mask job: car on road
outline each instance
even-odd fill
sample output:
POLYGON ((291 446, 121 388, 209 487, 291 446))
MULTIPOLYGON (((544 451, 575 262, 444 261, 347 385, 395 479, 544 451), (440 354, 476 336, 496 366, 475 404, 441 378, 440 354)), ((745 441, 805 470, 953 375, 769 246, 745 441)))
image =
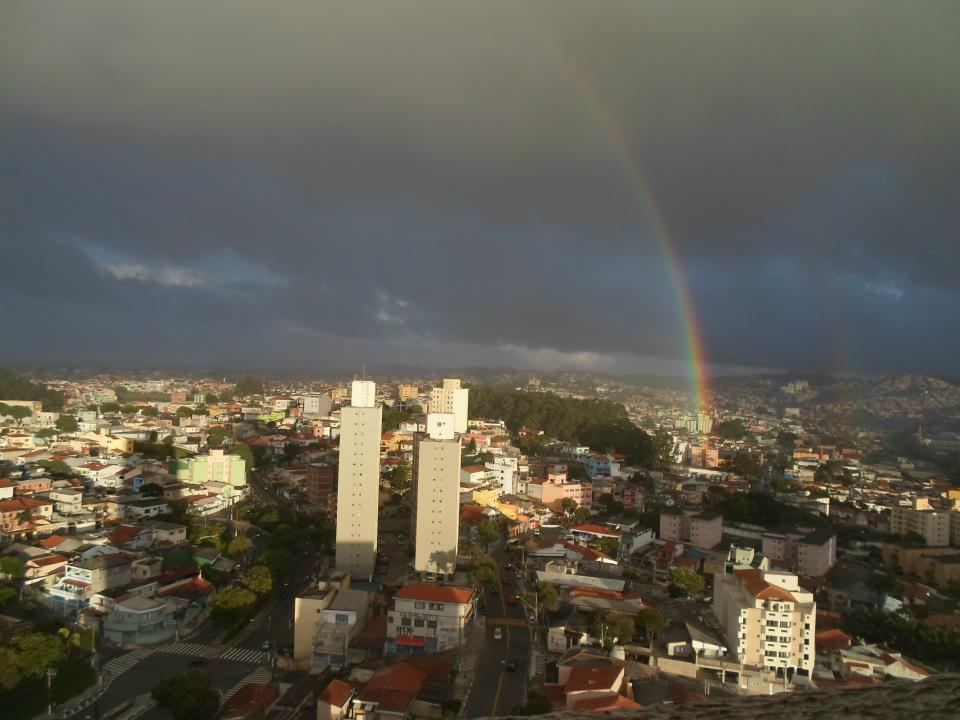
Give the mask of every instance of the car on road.
POLYGON ((265 651, 269 651, 270 649, 270 642, 271 641, 267 640, 263 642, 262 646, 262 650, 265 651))
POLYGON ((502 627, 495 627, 493 636, 495 640, 501 640, 503 637, 503 631, 502 627))
POLYGON ((516 663, 512 661, 507 661, 505 665, 507 671, 512 672, 516 671, 517 667, 516 663))
POLYGON ((499 590, 497 586, 493 584, 490 588, 490 593, 493 595, 497 595, 499 594, 499 590))
POLYGON ((513 565, 510 563, 506 563, 503 567, 505 568, 503 569, 509 570, 513 568, 513 565))
POLYGON ((507 599, 507 604, 511 605, 512 606, 517 604, 518 603, 518 599, 516 595, 510 595, 507 599))
POLYGON ((208 660, 205 658, 195 658, 189 662, 189 666, 193 668, 200 667, 204 666, 208 664, 208 660))

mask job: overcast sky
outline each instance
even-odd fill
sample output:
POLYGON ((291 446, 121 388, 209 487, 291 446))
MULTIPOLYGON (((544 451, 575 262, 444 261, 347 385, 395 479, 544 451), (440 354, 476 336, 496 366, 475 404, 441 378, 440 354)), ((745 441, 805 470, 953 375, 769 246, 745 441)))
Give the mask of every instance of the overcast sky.
POLYGON ((624 164, 641 166, 662 212, 701 321, 709 360, 721 371, 733 366, 841 372, 960 372, 960 2, 949 1, 704 2, 491 2, 175 2, 4 2, 0 8, 0 362, 91 363, 326 369, 397 362, 443 365, 481 364, 671 373, 682 371, 684 327, 649 213, 638 201, 624 164))

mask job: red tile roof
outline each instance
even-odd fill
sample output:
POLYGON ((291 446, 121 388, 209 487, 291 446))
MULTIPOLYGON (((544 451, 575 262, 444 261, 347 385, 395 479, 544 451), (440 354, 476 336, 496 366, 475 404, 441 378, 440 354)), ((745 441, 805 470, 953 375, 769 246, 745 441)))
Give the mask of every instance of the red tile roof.
POLYGON ((28 562, 37 567, 42 567, 63 562, 63 563, 67 562, 67 558, 62 555, 57 554, 53 554, 48 556, 33 559, 28 562))
POLYGON ((838 649, 852 646, 852 638, 841 630, 837 629, 829 629, 815 634, 815 645, 818 652, 829 652, 838 649))
POLYGON ((274 685, 267 683, 250 683, 241 687, 224 705, 220 712, 220 717, 231 718, 242 718, 261 714, 274 701, 279 697, 279 689, 274 685))
POLYGON ((140 527, 132 525, 121 524, 115 528, 113 532, 108 537, 108 541, 114 545, 121 545, 131 541, 137 537, 143 531, 140 527))
POLYGON ((764 578, 762 570, 752 568, 735 570, 734 573, 741 581, 748 593, 756 599, 767 600, 779 600, 796 603, 796 598, 788 591, 778 586, 768 583, 764 578))
POLYGON ((420 600, 436 602, 446 602, 460 604, 469 603, 473 596, 473 591, 469 589, 449 586, 440 586, 428 584, 408 584, 403 587, 395 594, 395 598, 409 600, 420 600))
POLYGON ((56 547, 66 540, 66 537, 61 535, 52 535, 44 539, 38 544, 47 549, 52 549, 56 547))
POLYGON ((422 689, 427 676, 407 663, 402 662, 378 670, 358 693, 358 697, 365 702, 377 702, 380 711, 397 712, 402 712, 406 710, 422 689))
POLYGON ((338 679, 333 679, 322 692, 318 699, 334 707, 342 708, 347 702, 354 691, 354 687, 348 683, 338 679))
POLYGON ((581 532, 614 537, 618 537, 622 534, 620 531, 594 524, 588 523, 573 527, 571 530, 574 532, 578 531, 581 532))
POLYGON ((565 687, 567 693, 583 691, 612 690, 618 690, 622 681, 623 667, 618 665, 609 665, 601 667, 575 667, 571 670, 565 687))

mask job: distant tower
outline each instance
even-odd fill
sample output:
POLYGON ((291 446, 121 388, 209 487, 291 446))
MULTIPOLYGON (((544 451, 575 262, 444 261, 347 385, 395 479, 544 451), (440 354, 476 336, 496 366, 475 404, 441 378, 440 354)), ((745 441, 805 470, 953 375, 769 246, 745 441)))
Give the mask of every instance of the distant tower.
POLYGON ((459 509, 461 438, 454 430, 455 416, 451 413, 429 413, 427 417, 427 432, 415 435, 414 449, 412 494, 414 503, 411 521, 411 536, 415 542, 414 569, 420 572, 451 574, 455 571, 459 533, 459 509))
POLYGON ((365 579, 373 574, 377 548, 380 447, 382 408, 376 405, 376 385, 373 381, 355 380, 352 384, 351 404, 341 409, 340 444, 338 475, 336 539, 336 569, 350 572, 356 579, 365 579))

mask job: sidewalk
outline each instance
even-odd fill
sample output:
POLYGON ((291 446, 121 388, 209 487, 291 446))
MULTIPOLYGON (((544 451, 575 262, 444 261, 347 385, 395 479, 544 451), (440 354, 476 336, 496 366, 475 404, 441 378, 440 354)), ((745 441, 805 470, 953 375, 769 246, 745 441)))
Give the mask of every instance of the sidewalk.
POLYGON ((485 643, 486 637, 485 626, 479 622, 465 627, 463 634, 463 642, 460 663, 460 668, 453 685, 452 696, 461 700, 461 706, 458 717, 464 718, 469 697, 472 690, 476 675, 475 670, 485 643))

